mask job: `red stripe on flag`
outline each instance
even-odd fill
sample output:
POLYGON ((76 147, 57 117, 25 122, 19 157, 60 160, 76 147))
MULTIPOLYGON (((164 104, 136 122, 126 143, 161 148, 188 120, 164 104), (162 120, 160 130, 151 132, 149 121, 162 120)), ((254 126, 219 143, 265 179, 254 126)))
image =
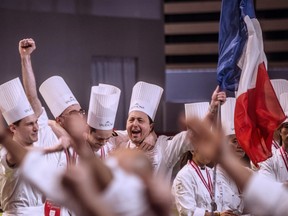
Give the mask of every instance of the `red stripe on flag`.
POLYGON ((239 143, 254 164, 265 160, 271 156, 271 148, 274 130, 285 120, 285 115, 280 105, 272 86, 264 63, 261 63, 258 68, 256 84, 255 88, 251 89, 237 97, 235 109, 235 132, 239 143))

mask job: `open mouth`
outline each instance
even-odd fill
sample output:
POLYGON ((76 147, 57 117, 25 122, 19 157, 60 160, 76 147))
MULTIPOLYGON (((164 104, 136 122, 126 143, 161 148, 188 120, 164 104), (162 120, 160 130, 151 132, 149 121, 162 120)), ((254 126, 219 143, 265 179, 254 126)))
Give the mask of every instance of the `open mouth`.
POLYGON ((236 151, 239 152, 243 152, 245 151, 241 148, 236 148, 236 151))
POLYGON ((137 135, 141 133, 141 130, 132 130, 131 133, 132 131, 132 135, 137 135))
POLYGON ((245 153, 242 149, 238 149, 237 148, 236 153, 241 154, 245 154, 245 153))

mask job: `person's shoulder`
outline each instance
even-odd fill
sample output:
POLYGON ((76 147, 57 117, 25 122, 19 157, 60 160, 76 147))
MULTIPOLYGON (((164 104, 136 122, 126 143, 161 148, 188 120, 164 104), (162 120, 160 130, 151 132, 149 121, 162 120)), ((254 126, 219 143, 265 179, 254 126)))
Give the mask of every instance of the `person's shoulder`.
POLYGON ((190 164, 187 163, 177 174, 174 180, 175 184, 183 183, 181 184, 185 185, 189 187, 193 187, 191 186, 197 184, 197 180, 198 182, 196 175, 197 175, 195 171, 194 171, 190 165, 190 164))
POLYGON ((159 135, 157 139, 157 141, 160 140, 158 141, 162 141, 169 142, 178 141, 178 139, 184 137, 182 138, 186 138, 187 132, 188 131, 183 131, 175 134, 173 133, 174 134, 159 135))
POLYGON ((183 166, 177 174, 178 177, 178 175, 181 176, 192 176, 193 174, 193 170, 190 164, 189 165, 189 161, 185 166, 183 166))
POLYGON ((157 140, 163 141, 167 141, 172 140, 174 136, 164 135, 158 135, 157 138, 157 140))

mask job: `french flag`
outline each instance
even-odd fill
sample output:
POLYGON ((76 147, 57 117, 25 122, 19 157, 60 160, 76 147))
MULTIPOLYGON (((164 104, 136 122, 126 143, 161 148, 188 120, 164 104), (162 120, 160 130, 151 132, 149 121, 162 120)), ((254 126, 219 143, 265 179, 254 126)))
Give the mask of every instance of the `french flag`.
POLYGON ((273 135, 274 131, 286 118, 274 91, 267 73, 267 61, 264 51, 261 27, 255 15, 253 0, 222 0, 222 6, 220 22, 219 45, 219 56, 217 72, 217 77, 219 84, 222 89, 236 92, 236 102, 234 120, 235 132, 239 143, 254 164, 265 160, 272 155, 271 150, 273 135))

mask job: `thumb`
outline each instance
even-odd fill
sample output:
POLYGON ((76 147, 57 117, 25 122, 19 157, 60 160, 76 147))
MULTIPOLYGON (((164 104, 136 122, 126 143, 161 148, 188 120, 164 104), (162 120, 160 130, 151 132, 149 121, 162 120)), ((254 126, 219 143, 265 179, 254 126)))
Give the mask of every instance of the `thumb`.
POLYGON ((216 88, 214 91, 214 92, 218 93, 220 90, 220 88, 218 84, 216 88))

